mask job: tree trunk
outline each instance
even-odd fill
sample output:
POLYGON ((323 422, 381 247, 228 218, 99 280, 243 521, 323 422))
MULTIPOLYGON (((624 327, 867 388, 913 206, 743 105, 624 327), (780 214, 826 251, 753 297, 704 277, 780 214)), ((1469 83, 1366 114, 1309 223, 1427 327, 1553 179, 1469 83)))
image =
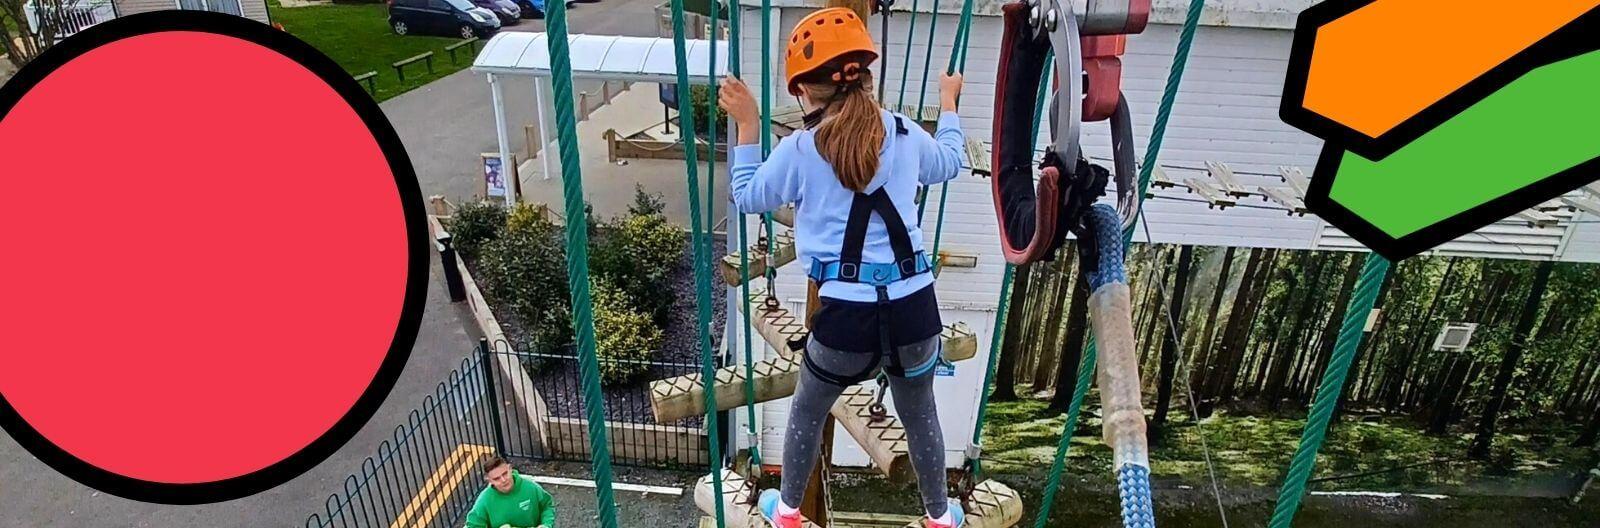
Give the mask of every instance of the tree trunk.
POLYGON ((1506 394, 1518 364, 1527 347, 1529 338, 1538 314, 1554 261, 1541 261, 1536 269, 1532 287, 1515 328, 1509 345, 1496 376, 1478 428, 1478 432, 1469 451, 1469 456, 1480 459, 1486 459, 1490 453, 1499 413, 1506 403, 1506 394))
POLYGON ((1029 287, 1029 272, 1031 265, 1023 264, 1014 270, 1011 296, 1008 302, 1007 324, 996 373, 995 388, 991 396, 991 401, 1013 401, 1017 399, 1015 391, 1015 364, 1019 351, 1023 324, 1027 316, 1022 308, 1025 303, 1029 287))
POLYGON ((1217 367, 1213 371, 1206 392, 1213 401, 1219 401, 1227 398, 1226 393, 1230 392, 1230 380, 1235 379, 1238 360, 1236 356, 1242 355, 1242 350, 1236 350, 1238 342, 1237 334, 1244 331, 1243 327, 1245 322, 1250 319, 1249 314, 1250 306, 1257 275, 1264 259, 1264 252, 1257 248, 1253 248, 1245 269, 1244 277, 1231 309, 1228 323, 1224 331, 1217 367))
POLYGON ((1439 288, 1435 293, 1428 309, 1413 333, 1412 338, 1404 350, 1392 378, 1392 383, 1385 397, 1385 407, 1395 411, 1403 401, 1405 385, 1407 384, 1411 366, 1416 355, 1420 353, 1417 347, 1422 346, 1421 341, 1428 329, 1432 327, 1431 323, 1439 303, 1453 282, 1453 271, 1459 259, 1458 257, 1449 257, 1446 269, 1439 288))
POLYGON ((1058 286, 1052 310, 1050 330, 1046 337, 1032 377, 1032 392, 1037 393, 1047 390, 1053 380, 1051 374, 1060 355, 1060 347, 1062 319, 1072 289, 1071 285, 1074 269, 1073 263, 1076 259, 1068 258, 1058 263, 1058 268, 1054 275, 1058 286))
POLYGON ((1594 354, 1584 354, 1570 381, 1566 386, 1558 403, 1558 408, 1570 415, 1570 411, 1574 406, 1574 400, 1578 394, 1582 394, 1587 387, 1587 382, 1591 375, 1590 369, 1593 364, 1594 354))
POLYGON ((1317 297, 1318 280, 1324 259, 1317 258, 1308 252, 1305 257, 1309 262, 1305 280, 1300 306, 1296 312, 1289 340, 1281 345, 1285 349, 1275 355, 1273 368, 1268 380, 1263 398, 1269 410, 1276 411, 1281 408, 1281 401, 1289 380, 1289 375, 1300 367, 1301 358, 1304 354, 1299 350, 1305 343, 1303 332, 1317 297))
POLYGON ((1576 447, 1587 447, 1594 446, 1598 437, 1600 437, 1600 402, 1596 402, 1587 425, 1572 445, 1576 447))
POLYGON ((1176 338, 1183 333, 1183 303, 1186 293, 1192 258, 1192 246, 1184 245, 1179 253, 1174 287, 1172 295, 1170 315, 1172 324, 1177 326, 1164 333, 1166 340, 1161 354, 1156 408, 1150 437, 1159 441, 1162 435, 1171 401, 1176 367, 1178 343, 1176 338))
POLYGON ((1083 351, 1087 320, 1088 286, 1081 269, 1072 276, 1073 286, 1068 316, 1066 338, 1061 351, 1056 374, 1055 391, 1048 409, 1052 415, 1066 412, 1070 407, 1070 401, 1075 387, 1083 351))
POLYGON ((1279 249, 1268 250, 1267 256, 1262 259, 1263 267, 1259 266, 1245 313, 1246 317, 1239 333, 1235 335, 1236 342, 1231 346, 1230 367, 1225 371, 1227 375, 1220 398, 1225 401, 1233 401, 1236 396, 1237 383, 1242 371, 1244 354, 1250 349, 1257 320, 1260 315, 1260 307, 1264 303, 1270 284, 1275 276, 1279 261, 1284 252, 1279 249))
POLYGON ((1196 397, 1202 397, 1206 394, 1202 383, 1207 377, 1214 348, 1216 323, 1221 309, 1221 303, 1230 280, 1230 273, 1235 252, 1235 247, 1229 247, 1225 250, 1209 310, 1206 315, 1207 320, 1204 326, 1203 337, 1197 347, 1198 355, 1191 366, 1189 386, 1197 390, 1196 397))
MULTIPOLYGON (((1360 259, 1351 259, 1350 264, 1346 266, 1345 274, 1340 286, 1339 292, 1333 304, 1320 338, 1316 361, 1310 377, 1313 383, 1320 378, 1321 373, 1325 371, 1335 347, 1338 332, 1343 322, 1343 314, 1352 295, 1354 287, 1363 263, 1360 259)), ((1309 386, 1304 392, 1302 402, 1308 404, 1315 388, 1309 386)), ((1357 347, 1357 353, 1361 353, 1361 347, 1357 347)), ((1359 355, 1353 360, 1360 361, 1359 355)), ((1364 319, 1368 314, 1360 314, 1364 319)))

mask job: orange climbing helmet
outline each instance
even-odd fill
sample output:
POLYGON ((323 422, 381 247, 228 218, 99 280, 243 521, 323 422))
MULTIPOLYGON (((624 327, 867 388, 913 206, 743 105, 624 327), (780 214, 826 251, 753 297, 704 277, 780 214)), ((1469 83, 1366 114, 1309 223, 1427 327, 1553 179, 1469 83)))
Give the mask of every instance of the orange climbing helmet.
POLYGON ((797 85, 803 82, 828 82, 843 83, 852 82, 879 57, 866 27, 853 10, 845 7, 819 9, 802 19, 793 30, 786 51, 786 75, 788 90, 791 95, 801 95, 797 85), (827 72, 832 74, 825 77, 819 75, 827 72))

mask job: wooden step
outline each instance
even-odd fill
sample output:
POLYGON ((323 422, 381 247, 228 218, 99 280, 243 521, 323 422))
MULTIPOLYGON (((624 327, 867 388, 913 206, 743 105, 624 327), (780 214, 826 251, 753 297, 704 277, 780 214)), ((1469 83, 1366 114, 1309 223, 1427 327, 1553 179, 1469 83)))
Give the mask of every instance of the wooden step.
MULTIPOLYGON (((1021 521, 1023 513, 1023 503, 1018 492, 995 480, 986 480, 976 485, 971 498, 966 505, 966 516, 962 528, 1004 528, 1016 525, 1021 521)), ((921 528, 920 519, 904 526, 908 528, 921 528)))
MULTIPOLYGON (((768 523, 761 517, 755 501, 760 492, 742 476, 730 469, 723 468, 723 493, 720 499, 724 507, 724 519, 726 528, 768 528, 768 523)), ((696 505, 707 515, 715 515, 717 498, 711 474, 697 480, 694 496, 696 505)), ((816 524, 806 521, 802 525, 807 528, 816 528, 816 524)))
MULTIPOLYGON (((776 239, 776 251, 774 255, 774 265, 780 268, 796 259, 795 244, 792 234, 788 233, 779 233, 776 239)), ((750 249, 748 260, 750 278, 756 279, 765 275, 767 268, 766 258, 767 249, 765 244, 753 244, 750 249)), ((722 273, 725 283, 730 286, 738 286, 742 285, 740 269, 741 260, 738 251, 724 257, 722 261, 722 273)))
POLYGON ((870 408, 875 399, 875 389, 865 385, 856 385, 847 388, 829 412, 868 455, 875 467, 893 482, 910 482, 916 477, 910 463, 906 432, 900 420, 891 413, 878 422, 873 421, 870 408))
MULTIPOLYGON (((650 383, 651 405, 656 423, 668 423, 692 416, 705 415, 704 388, 700 372, 686 375, 654 381, 650 383)), ((755 403, 777 400, 792 395, 797 383, 801 366, 795 359, 778 358, 754 363, 751 367, 754 377, 755 403)), ((745 377, 745 366, 741 364, 721 368, 716 371, 716 382, 713 386, 716 396, 718 410, 729 410, 744 406, 746 402, 745 388, 748 381, 745 377)))
MULTIPOLYGON (((785 308, 769 309, 760 301, 765 294, 759 289, 752 292, 751 303, 758 317, 752 317, 752 325, 758 334, 779 352, 781 358, 754 363, 756 403, 776 400, 792 395, 798 379, 800 355, 788 349, 788 341, 804 335, 805 329, 785 308)), ((652 410, 658 423, 667 423, 684 418, 704 414, 704 387, 699 372, 652 382, 650 388, 652 410)), ((715 384, 718 410, 731 410, 745 405, 745 379, 743 365, 734 365, 718 369, 715 384)), ((942 332, 945 360, 955 362, 970 359, 976 355, 977 336, 961 322, 944 327, 942 332)))

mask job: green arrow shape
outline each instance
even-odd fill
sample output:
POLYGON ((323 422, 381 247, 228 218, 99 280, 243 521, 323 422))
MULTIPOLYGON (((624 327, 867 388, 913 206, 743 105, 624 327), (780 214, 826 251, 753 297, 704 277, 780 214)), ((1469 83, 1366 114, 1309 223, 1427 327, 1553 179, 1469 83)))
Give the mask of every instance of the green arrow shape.
POLYGON ((1600 50, 1558 61, 1533 70, 1390 155, 1376 162, 1330 144, 1324 151, 1308 205, 1342 229, 1387 257, 1400 258, 1424 251, 1600 177, 1600 50))

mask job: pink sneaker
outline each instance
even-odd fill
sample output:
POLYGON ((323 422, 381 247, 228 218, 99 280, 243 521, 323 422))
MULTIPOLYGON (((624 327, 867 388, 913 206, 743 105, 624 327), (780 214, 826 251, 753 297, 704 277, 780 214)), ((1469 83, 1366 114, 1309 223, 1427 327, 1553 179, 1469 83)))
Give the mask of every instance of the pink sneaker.
POLYGON ((781 515, 779 505, 781 500, 779 490, 769 489, 763 491, 758 501, 758 508, 763 518, 774 528, 802 528, 803 518, 798 511, 788 515, 781 515))

